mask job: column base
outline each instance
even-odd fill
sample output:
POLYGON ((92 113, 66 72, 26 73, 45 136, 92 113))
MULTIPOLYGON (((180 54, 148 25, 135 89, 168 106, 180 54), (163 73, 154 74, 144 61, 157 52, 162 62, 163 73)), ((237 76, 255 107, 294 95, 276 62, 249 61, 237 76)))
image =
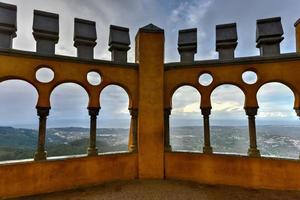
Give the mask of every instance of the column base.
POLYGON ((172 149, 171 145, 166 145, 164 148, 165 151, 167 152, 171 152, 172 150, 172 149))
POLYGON ((203 153, 208 154, 212 154, 213 152, 213 150, 211 146, 210 146, 205 147, 204 145, 203 149, 203 153))
POLYGON ((136 145, 130 145, 129 148, 129 152, 137 152, 137 148, 136 145))
POLYGON ((96 148, 88 148, 87 152, 88 156, 97 156, 98 154, 98 149, 96 148))
POLYGON ((47 160, 47 152, 45 151, 37 151, 39 152, 35 152, 34 156, 34 160, 36 161, 47 160))
POLYGON ((248 151, 248 156, 253 157, 260 157, 260 151, 258 149, 254 148, 249 148, 248 151))

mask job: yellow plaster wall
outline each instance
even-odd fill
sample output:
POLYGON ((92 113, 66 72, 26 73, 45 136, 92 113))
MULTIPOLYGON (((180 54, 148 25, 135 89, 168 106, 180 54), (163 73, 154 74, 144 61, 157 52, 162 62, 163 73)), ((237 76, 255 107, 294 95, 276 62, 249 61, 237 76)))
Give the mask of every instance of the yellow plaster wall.
POLYGON ((193 153, 165 153, 165 175, 167 179, 171 179, 188 180, 206 184, 214 184, 231 185, 252 188, 263 188, 285 190, 300 190, 300 161, 292 160, 265 158, 253 158, 245 156, 221 155, 209 155, 193 153))
POLYGON ((57 160, 40 161, 38 162, 31 161, 22 163, 6 164, 0 164, 0 197, 14 197, 59 191, 98 184, 116 180, 131 180, 137 178, 137 154, 131 153, 125 153, 123 154, 118 154, 104 155, 92 157, 72 158, 57 160))

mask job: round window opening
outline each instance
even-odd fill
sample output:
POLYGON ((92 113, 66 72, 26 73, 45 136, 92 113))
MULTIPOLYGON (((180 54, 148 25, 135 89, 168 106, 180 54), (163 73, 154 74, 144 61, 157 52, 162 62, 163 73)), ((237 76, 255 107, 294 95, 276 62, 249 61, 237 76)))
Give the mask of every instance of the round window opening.
POLYGON ((99 73, 97 72, 91 71, 93 72, 89 72, 87 75, 87 80, 89 83, 90 84, 94 86, 96 86, 100 84, 101 82, 101 77, 99 73))
POLYGON ((204 86, 208 86, 213 82, 213 78, 209 73, 205 73, 201 75, 200 74, 199 80, 198 80, 201 85, 204 86))
POLYGON ((36 72, 36 78, 39 82, 43 83, 47 83, 51 82, 54 78, 54 74, 53 70, 49 69, 51 68, 44 67, 39 69, 36 72))
POLYGON ((247 71, 243 73, 242 76, 242 80, 247 84, 255 84, 257 81, 257 74, 255 72, 251 71, 247 71))

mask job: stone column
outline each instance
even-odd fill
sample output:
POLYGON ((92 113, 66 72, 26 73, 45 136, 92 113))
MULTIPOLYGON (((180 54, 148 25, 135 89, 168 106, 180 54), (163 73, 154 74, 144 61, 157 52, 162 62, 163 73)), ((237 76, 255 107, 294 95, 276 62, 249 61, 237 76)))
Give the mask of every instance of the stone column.
POLYGON ((131 117, 131 121, 130 126, 131 134, 130 134, 132 138, 131 139, 131 144, 129 148, 129 151, 132 152, 136 152, 138 148, 137 147, 137 127, 138 113, 138 109, 134 108, 131 108, 129 109, 131 117))
POLYGON ((165 108, 164 111, 164 147, 165 151, 172 151, 172 148, 170 144, 170 130, 169 119, 171 112, 171 108, 165 108))
MULTIPOLYGON (((298 117, 300 117, 300 107, 294 107, 294 109, 298 117)), ((299 154, 299 158, 300 160, 300 156, 299 154)))
POLYGON ((46 160, 47 158, 47 153, 45 150, 45 145, 46 129, 46 125, 47 117, 49 114, 50 107, 37 107, 37 114, 39 117, 39 130, 37 150, 35 154, 34 155, 34 159, 35 161, 42 160, 46 160))
POLYGON ((179 30, 178 37, 178 51, 180 55, 180 62, 186 63, 190 63, 194 62, 194 56, 197 52, 197 29, 195 28, 191 28, 193 29, 189 29, 179 30))
POLYGON ((17 7, 14 5, 4 3, 0 3, 0 47, 3 48, 9 49, 12 48, 13 40, 16 36, 17 26, 17 7))
POLYGON ((274 18, 270 18, 257 20, 256 36, 256 40, 257 44, 256 47, 260 49, 260 55, 263 56, 275 56, 280 54, 280 44, 283 39, 285 39, 281 36, 283 35, 283 30, 280 17, 276 17, 274 18))
POLYGON ((294 25, 295 27, 296 46, 296 52, 299 53, 300 53, 300 17, 295 23, 294 25))
POLYGON ((245 109, 246 113, 248 116, 248 120, 249 134, 250 146, 248 150, 248 155, 254 157, 258 157, 260 156, 260 152, 257 148, 256 132, 255 115, 257 115, 257 107, 246 107, 245 109))
POLYGON ((237 42, 238 38, 237 34, 236 23, 230 23, 232 24, 227 24, 217 25, 216 28, 216 51, 218 51, 220 60, 227 60, 234 59, 234 55, 235 47, 236 49, 238 43, 237 42))
POLYGON ((207 107, 205 108, 201 108, 201 112, 203 116, 204 133, 204 142, 203 153, 210 154, 214 151, 213 150, 211 146, 210 139, 210 131, 209 116, 211 113, 211 107, 207 107))
POLYGON ((74 21, 74 45, 77 49, 77 57, 87 59, 93 59, 94 57, 94 48, 96 45, 97 36, 96 27, 96 22, 82 19, 75 18, 74 21))
POLYGON ((96 134, 97 128, 97 116, 99 113, 100 108, 89 107, 88 110, 89 110, 90 120, 90 142, 89 147, 87 152, 88 154, 88 156, 94 156, 98 155, 98 150, 96 146, 96 140, 97 132, 96 134))
POLYGON ((113 62, 122 63, 127 63, 127 52, 130 48, 129 46, 130 44, 129 29, 125 27, 115 26, 116 25, 112 25, 110 26, 109 41, 109 51, 111 51, 111 58, 113 62))
POLYGON ((39 54, 47 55, 51 56, 55 54, 55 46, 57 43, 59 39, 59 15, 57 14, 42 11, 36 10, 34 10, 33 31, 33 35, 36 41, 36 52, 39 54))

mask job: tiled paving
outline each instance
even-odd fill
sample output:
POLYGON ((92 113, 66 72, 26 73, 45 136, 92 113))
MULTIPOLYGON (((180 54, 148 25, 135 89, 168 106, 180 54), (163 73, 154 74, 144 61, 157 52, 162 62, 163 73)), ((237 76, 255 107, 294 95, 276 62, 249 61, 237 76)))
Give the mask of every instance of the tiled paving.
POLYGON ((168 181, 152 180, 134 180, 136 181, 116 182, 110 183, 88 188, 55 193, 31 197, 22 198, 17 200, 93 200, 166 200, 232 200, 300 200, 300 192, 292 191, 262 190, 247 189, 238 187, 201 185, 191 182, 167 180, 168 181))

